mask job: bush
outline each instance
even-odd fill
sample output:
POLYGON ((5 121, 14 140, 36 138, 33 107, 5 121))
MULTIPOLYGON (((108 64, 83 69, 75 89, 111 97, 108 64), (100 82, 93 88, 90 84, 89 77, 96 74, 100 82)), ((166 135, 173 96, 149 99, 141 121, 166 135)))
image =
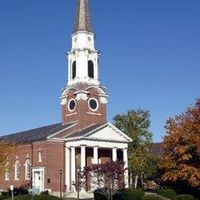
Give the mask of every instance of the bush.
POLYGON ((97 200, 107 200, 106 196, 104 195, 108 193, 107 192, 105 189, 98 189, 94 191, 94 199, 97 200))
MULTIPOLYGON (((60 200, 60 198, 54 196, 46 195, 36 195, 35 197, 34 195, 34 200, 60 200)), ((28 194, 20 196, 19 196, 14 199, 16 200, 31 200, 32 199, 32 195, 28 194)))
POLYGON ((158 194, 164 197, 172 200, 176 200, 176 197, 177 195, 175 191, 171 189, 160 189, 158 192, 158 194))
POLYGON ((145 195, 145 193, 143 191, 134 189, 128 189, 130 190, 126 190, 123 195, 122 199, 125 200, 135 200, 133 199, 138 200, 143 200, 143 199, 145 195))
POLYGON ((49 191, 47 190, 42 192, 41 191, 41 195, 49 195, 49 191))
POLYGON ((163 200, 160 196, 152 195, 148 195, 144 197, 143 200, 163 200))
POLYGON ((27 194, 25 195, 23 195, 15 197, 15 200, 31 200, 32 196, 33 195, 27 194))
POLYGON ((177 195, 176 200, 195 200, 195 199, 192 195, 188 195, 184 194, 186 195, 177 195))

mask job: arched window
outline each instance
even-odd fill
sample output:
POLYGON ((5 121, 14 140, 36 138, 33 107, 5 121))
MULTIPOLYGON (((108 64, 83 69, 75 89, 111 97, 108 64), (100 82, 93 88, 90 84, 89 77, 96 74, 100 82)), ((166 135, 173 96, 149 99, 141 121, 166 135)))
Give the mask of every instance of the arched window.
POLYGON ((20 178, 20 166, 18 158, 15 162, 15 166, 14 164, 15 170, 15 180, 19 180, 20 178))
POLYGON ((39 147, 38 156, 38 162, 42 162, 42 151, 39 147))
POLYGON ((74 61, 72 65, 72 78, 73 80, 76 76, 76 61, 74 61))
POLYGON ((88 75, 90 78, 94 78, 94 65, 92 61, 90 59, 88 62, 88 75))
POLYGON ((28 157, 25 162, 25 180, 30 180, 31 176, 31 165, 30 160, 28 157))
POLYGON ((5 180, 9 180, 10 170, 10 164, 7 160, 5 167, 5 180))

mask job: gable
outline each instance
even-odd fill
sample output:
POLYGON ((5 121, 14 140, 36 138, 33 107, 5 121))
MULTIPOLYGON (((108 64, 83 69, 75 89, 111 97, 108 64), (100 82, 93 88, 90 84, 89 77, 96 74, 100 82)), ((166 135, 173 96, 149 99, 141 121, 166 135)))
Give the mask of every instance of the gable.
POLYGON ((85 135, 85 138, 92 139, 113 141, 126 142, 131 142, 131 138, 130 138, 125 134, 118 129, 114 126, 112 124, 108 123, 107 126, 103 126, 105 127, 98 129, 100 130, 95 130, 95 131, 85 135))

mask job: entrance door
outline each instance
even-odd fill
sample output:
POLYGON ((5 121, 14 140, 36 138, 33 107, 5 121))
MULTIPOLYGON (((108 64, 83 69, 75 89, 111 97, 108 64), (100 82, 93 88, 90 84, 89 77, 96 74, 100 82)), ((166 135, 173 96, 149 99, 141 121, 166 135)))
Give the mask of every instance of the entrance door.
POLYGON ((34 188, 39 190, 40 192, 44 190, 44 173, 43 169, 33 169, 33 186, 34 188))
POLYGON ((41 192, 41 175, 40 171, 35 171, 34 174, 34 187, 40 190, 41 192))

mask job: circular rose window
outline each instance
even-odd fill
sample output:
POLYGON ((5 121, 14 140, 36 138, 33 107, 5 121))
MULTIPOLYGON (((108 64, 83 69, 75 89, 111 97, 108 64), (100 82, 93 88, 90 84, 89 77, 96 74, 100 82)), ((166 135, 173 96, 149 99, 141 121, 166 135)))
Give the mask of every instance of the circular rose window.
POLYGON ((91 98, 89 101, 89 107, 92 111, 96 111, 98 109, 99 105, 98 101, 94 98, 91 98))
POLYGON ((68 110, 72 112, 72 110, 73 112, 76 106, 76 101, 73 99, 71 99, 68 103, 68 110))

